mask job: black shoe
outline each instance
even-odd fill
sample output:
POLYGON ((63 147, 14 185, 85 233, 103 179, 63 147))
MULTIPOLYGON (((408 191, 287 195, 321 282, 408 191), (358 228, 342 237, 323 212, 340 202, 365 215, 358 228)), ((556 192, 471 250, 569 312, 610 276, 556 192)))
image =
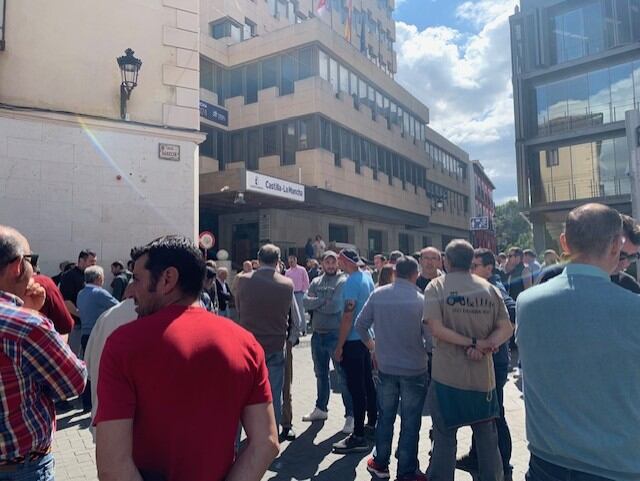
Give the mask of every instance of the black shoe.
POLYGON ((345 454, 361 452, 367 452, 371 449, 367 441, 364 436, 356 436, 352 434, 343 440, 339 442, 333 444, 333 449, 334 453, 341 454, 345 454))
POLYGON ((375 439, 376 429, 376 427, 368 424, 367 423, 364 427, 364 434, 365 438, 371 439, 375 439))
POLYGON ((461 458, 456 460, 456 469, 458 469, 470 473, 478 473, 478 465, 477 458, 471 456, 467 454, 461 458))
POLYGON ((282 429, 279 437, 281 441, 284 440, 292 441, 296 439, 297 435, 296 433, 292 427, 283 427, 282 429))

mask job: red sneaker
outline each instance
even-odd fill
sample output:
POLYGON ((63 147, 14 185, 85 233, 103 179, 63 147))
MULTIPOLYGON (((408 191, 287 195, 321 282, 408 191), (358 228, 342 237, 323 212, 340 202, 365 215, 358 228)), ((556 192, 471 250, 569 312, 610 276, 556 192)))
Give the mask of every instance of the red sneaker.
POLYGON ((390 477, 388 466, 383 467, 376 463, 375 458, 369 458, 367 462, 367 468, 368 472, 372 473, 377 477, 383 479, 389 479, 390 477))

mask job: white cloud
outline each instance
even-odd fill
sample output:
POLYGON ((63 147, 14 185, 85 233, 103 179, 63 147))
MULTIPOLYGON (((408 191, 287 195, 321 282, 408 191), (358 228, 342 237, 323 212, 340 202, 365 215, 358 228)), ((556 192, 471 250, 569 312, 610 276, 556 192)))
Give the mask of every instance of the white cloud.
POLYGON ((479 158, 487 168, 498 188, 497 194, 502 196, 513 195, 515 191, 515 164, 513 102, 512 97, 510 43, 508 17, 514 12, 515 0, 481 0, 464 2, 456 10, 457 18, 473 26, 475 31, 463 31, 447 26, 437 26, 419 30, 416 26, 402 22, 396 22, 397 33, 398 69, 397 80, 427 105, 431 112, 431 126, 469 152, 472 158, 479 158))

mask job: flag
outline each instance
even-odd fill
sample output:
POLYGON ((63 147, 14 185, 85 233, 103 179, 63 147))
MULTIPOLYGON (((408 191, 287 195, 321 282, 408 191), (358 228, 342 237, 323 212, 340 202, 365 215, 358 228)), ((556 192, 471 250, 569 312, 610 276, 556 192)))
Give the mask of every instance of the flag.
POLYGON ((330 5, 328 4, 328 0, 319 0, 318 3, 318 7, 317 5, 316 11, 318 15, 322 14, 324 11, 330 8, 330 5))
POLYGON ((345 31, 344 35, 347 42, 351 43, 352 37, 352 26, 353 4, 353 0, 349 0, 348 9, 348 13, 345 25, 345 31))
POLYGON ((366 42, 365 23, 367 16, 364 14, 364 10, 361 14, 362 21, 361 25, 360 44, 360 49, 361 53, 365 54, 367 53, 366 42))

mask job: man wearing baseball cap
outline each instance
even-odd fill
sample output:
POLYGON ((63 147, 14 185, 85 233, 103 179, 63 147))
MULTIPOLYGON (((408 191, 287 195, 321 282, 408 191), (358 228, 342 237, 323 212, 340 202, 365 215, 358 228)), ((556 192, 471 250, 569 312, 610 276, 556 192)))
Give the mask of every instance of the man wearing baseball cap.
POLYGON ((371 356, 360 336, 354 329, 354 322, 374 288, 374 284, 370 274, 363 272, 360 268, 364 265, 355 249, 344 249, 339 253, 338 262, 341 268, 348 276, 342 291, 343 311, 339 336, 334 358, 340 362, 346 376, 348 389, 352 397, 354 418, 354 428, 353 433, 343 440, 333 445, 334 451, 339 454, 345 454, 355 452, 368 452, 370 448, 364 436, 364 420, 366 411, 368 419, 368 427, 373 431, 377 421, 377 408, 375 387, 373 382, 371 356))

